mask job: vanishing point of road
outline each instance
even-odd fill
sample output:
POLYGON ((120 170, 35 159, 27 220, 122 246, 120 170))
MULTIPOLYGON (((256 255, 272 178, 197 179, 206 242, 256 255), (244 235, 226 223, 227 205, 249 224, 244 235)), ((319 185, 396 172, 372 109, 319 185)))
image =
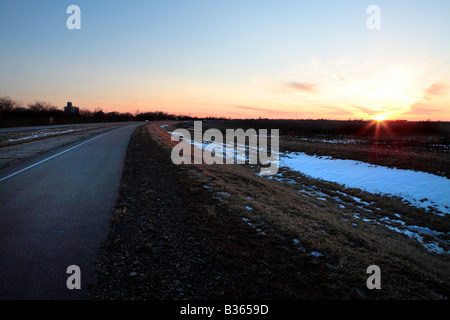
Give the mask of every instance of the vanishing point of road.
POLYGON ((119 188, 127 148, 132 132, 143 123, 136 123, 118 127, 107 132, 72 144, 6 168, 0 171, 0 300, 54 300, 89 299, 90 289, 96 278, 95 264, 98 259, 98 251, 107 236, 119 188), (81 273, 81 289, 68 289, 66 282, 71 275, 66 269, 72 265, 79 266, 81 273))

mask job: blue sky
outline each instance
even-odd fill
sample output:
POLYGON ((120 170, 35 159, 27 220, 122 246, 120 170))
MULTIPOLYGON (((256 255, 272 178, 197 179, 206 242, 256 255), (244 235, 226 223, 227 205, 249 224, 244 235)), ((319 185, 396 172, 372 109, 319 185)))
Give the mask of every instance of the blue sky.
POLYGON ((151 1, 41 1, 3 0, 0 4, 0 37, 2 44, 0 55, 0 95, 7 95, 26 104, 35 100, 47 100, 61 107, 69 99, 82 108, 127 111, 131 112, 160 110, 176 113, 238 117, 266 116, 271 117, 364 118, 383 113, 388 117, 418 119, 424 116, 450 121, 448 87, 450 83, 450 1, 444 1, 260 1, 191 0, 151 1), (381 8, 381 30, 368 30, 366 8, 373 3, 381 8), (81 8, 81 30, 68 30, 66 8, 73 4, 81 8))

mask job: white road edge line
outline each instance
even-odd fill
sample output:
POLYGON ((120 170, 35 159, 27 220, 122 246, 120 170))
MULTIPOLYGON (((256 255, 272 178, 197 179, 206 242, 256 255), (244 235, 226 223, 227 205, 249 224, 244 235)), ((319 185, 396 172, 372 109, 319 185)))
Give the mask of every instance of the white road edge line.
POLYGON ((0 183, 1 182, 14 176, 27 170, 45 162, 65 153, 76 148, 85 144, 102 136, 112 132, 121 128, 123 128, 123 126, 122 126, 118 128, 101 134, 95 137, 75 146, 61 152, 50 157, 40 161, 23 169, 20 170, 5 177, 0 179, 0 183))

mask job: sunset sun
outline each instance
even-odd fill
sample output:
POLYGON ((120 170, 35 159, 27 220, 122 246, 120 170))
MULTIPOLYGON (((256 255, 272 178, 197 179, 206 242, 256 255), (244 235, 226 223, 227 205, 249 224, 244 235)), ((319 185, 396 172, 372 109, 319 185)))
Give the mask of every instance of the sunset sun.
POLYGON ((374 120, 378 121, 376 122, 381 122, 385 120, 386 120, 386 116, 382 114, 378 114, 380 115, 376 115, 374 118, 374 120))

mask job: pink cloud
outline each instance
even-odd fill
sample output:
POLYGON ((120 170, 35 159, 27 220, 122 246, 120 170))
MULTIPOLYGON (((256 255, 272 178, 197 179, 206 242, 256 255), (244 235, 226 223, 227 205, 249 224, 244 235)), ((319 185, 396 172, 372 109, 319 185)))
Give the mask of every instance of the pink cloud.
POLYGON ((438 96, 442 95, 446 93, 448 87, 446 84, 442 83, 434 83, 428 87, 424 92, 425 95, 428 100, 430 97, 431 96, 438 96))
POLYGON ((259 108, 251 107, 238 105, 233 107, 236 108, 248 110, 263 111, 269 111, 269 110, 261 108, 259 108))
POLYGON ((296 113, 292 111, 281 110, 277 110, 260 108, 251 107, 238 105, 239 106, 234 106, 234 108, 238 108, 240 109, 247 110, 260 111, 258 112, 263 113, 266 115, 270 115, 281 116, 279 115, 288 116, 288 115, 292 116, 296 113))
POLYGON ((442 112, 442 110, 436 109, 432 106, 425 104, 420 103, 416 103, 416 104, 411 105, 409 110, 403 113, 405 115, 425 115, 429 113, 442 112))
POLYGON ((319 92, 315 89, 318 85, 318 83, 302 83, 294 82, 285 83, 288 88, 290 88, 304 92, 311 93, 317 93, 319 92))

